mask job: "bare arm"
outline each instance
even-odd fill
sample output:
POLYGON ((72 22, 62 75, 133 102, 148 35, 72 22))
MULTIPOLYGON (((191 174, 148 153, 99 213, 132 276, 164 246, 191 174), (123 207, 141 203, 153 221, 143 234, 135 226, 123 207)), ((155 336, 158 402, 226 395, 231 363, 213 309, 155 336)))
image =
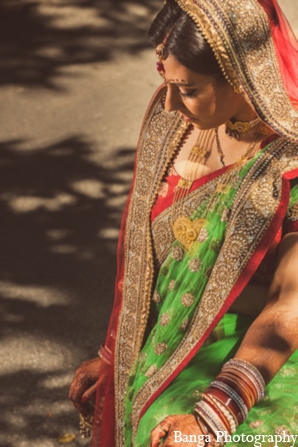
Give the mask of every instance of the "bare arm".
POLYGON ((281 244, 279 260, 272 284, 269 291, 267 303, 261 314, 256 319, 249 329, 235 357, 237 357, 247 361, 257 367, 267 384, 272 379, 287 360, 298 347, 298 234, 292 233, 285 236, 281 244))

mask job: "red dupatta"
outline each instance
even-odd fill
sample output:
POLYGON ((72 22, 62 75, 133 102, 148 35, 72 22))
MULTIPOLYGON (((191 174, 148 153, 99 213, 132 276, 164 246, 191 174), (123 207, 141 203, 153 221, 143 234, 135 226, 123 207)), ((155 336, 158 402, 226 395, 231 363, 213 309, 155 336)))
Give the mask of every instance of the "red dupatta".
POLYGON ((266 12, 269 19, 276 52, 283 81, 289 96, 295 108, 298 109, 298 41, 285 15, 279 5, 277 0, 258 0, 260 4, 266 12))
MULTIPOLYGON (((109 379, 104 385, 98 388, 96 401, 92 447, 115 447, 115 401, 114 378, 115 367, 114 362, 115 338, 118 327, 118 320, 122 305, 122 284, 124 272, 123 259, 123 253, 125 229, 126 222, 134 180, 132 186, 123 215, 120 232, 117 257, 118 269, 115 290, 115 298, 114 305, 108 329, 105 345, 111 353, 111 364, 109 367, 109 379), (100 427, 104 427, 103 431, 100 427)), ((258 0, 266 12, 270 21, 272 34, 279 64, 281 74, 289 96, 294 106, 298 109, 298 43, 292 30, 276 0, 258 0)))

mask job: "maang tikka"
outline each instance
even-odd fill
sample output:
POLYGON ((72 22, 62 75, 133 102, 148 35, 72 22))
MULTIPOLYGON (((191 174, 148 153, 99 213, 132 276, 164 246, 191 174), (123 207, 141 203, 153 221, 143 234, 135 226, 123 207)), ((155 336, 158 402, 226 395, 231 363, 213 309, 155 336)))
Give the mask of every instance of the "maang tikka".
POLYGON ((163 76, 164 76, 165 72, 163 63, 162 61, 166 59, 167 55, 166 57, 165 45, 166 45, 169 34, 170 33, 168 33, 161 44, 159 44, 156 48, 156 55, 158 59, 157 65, 157 69, 159 73, 163 76))

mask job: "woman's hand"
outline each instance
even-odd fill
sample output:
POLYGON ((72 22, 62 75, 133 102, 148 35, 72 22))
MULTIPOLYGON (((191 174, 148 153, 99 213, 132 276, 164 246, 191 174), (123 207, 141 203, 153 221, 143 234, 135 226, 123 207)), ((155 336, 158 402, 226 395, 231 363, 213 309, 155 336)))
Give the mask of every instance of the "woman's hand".
POLYGON ((180 414, 166 417, 163 421, 152 430, 151 435, 151 443, 150 447, 159 447, 161 438, 166 438, 162 446, 165 447, 186 447, 184 446, 204 447, 205 443, 204 439, 203 432, 199 426, 195 416, 192 414, 180 414), (188 436, 192 435, 196 435, 196 442, 183 442, 183 436, 188 436))
POLYGON ((92 406, 89 402, 93 395, 95 395, 97 387, 99 383, 104 381, 106 377, 107 377, 104 370, 99 378, 99 371, 102 360, 98 357, 96 358, 83 362, 81 366, 77 369, 74 377, 71 384, 69 392, 69 398, 77 410, 84 415, 92 414, 93 410, 92 406))

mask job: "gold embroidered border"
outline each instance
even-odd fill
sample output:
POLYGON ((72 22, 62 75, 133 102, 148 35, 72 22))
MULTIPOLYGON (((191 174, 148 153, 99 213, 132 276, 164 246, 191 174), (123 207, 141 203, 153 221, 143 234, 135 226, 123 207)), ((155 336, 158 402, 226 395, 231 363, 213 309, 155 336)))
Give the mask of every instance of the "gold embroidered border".
POLYGON ((126 226, 124 249, 124 265, 123 302, 119 320, 116 343, 115 360, 116 431, 116 447, 124 446, 123 422, 125 410, 124 405, 125 392, 130 371, 141 347, 150 308, 151 297, 154 268, 151 237, 150 232, 150 211, 158 190, 158 186, 166 170, 182 140, 189 126, 178 113, 170 114, 165 112, 163 107, 165 95, 164 89, 157 94, 147 115, 141 134, 138 146, 137 165, 135 182, 130 204, 126 226))
POLYGON ((284 173, 298 168, 298 147, 280 138, 260 157, 244 180, 241 187, 234 200, 232 212, 228 224, 226 238, 203 295, 186 335, 177 349, 164 366, 141 388, 134 401, 132 419, 134 436, 136 433, 141 412, 149 399, 167 380, 167 379, 186 358, 188 354, 195 346, 202 337, 220 310, 236 282, 258 245, 274 216, 281 199, 281 180, 284 173))
MULTIPOLYGON (((171 246, 175 240, 175 237, 172 228, 172 217, 173 205, 172 205, 155 218, 152 224, 152 237, 155 256, 157 260, 157 266, 161 265, 167 256, 171 246)), ((185 216, 187 217, 191 216, 200 205, 209 197, 215 193, 216 187, 221 178, 224 174, 216 177, 189 194, 186 198, 183 199, 185 216)))
POLYGON ((266 13, 256 0, 175 0, 178 4, 193 20, 212 48, 224 75, 233 87, 238 90, 241 83, 261 118, 279 134, 294 141, 298 141, 298 112, 291 103, 282 79, 271 33, 270 24, 266 13))

